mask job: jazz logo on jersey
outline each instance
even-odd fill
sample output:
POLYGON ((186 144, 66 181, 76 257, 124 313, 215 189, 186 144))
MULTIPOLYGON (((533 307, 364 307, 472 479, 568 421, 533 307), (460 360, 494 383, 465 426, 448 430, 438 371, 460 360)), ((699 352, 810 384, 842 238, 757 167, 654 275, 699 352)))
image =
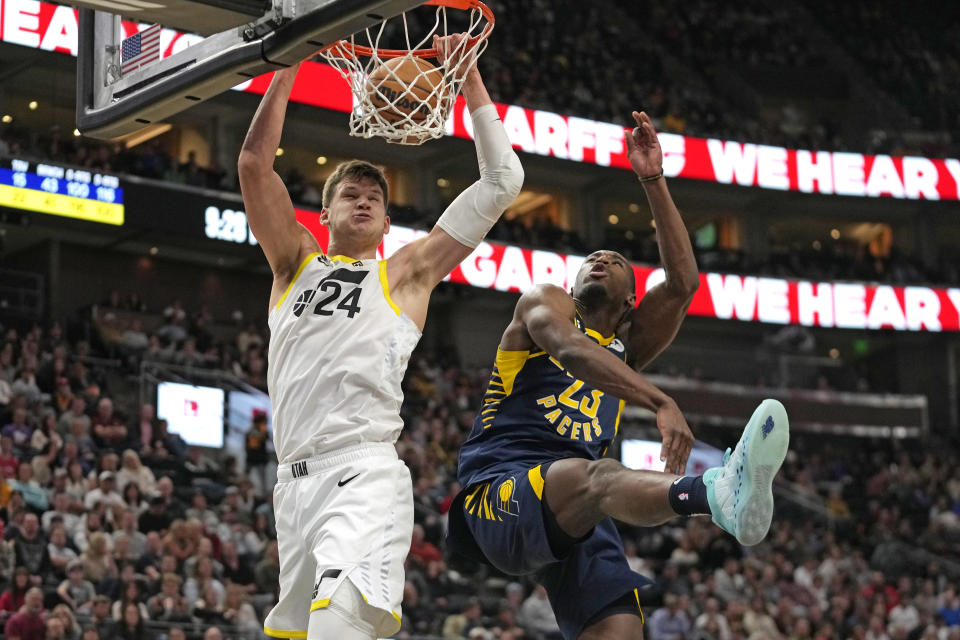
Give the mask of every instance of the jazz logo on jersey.
POLYGON ((348 318, 352 318, 361 310, 358 303, 362 292, 360 285, 370 272, 366 270, 354 270, 346 268, 338 268, 321 280, 314 289, 308 289, 301 292, 293 306, 293 312, 296 317, 300 317, 303 313, 313 302, 315 297, 319 299, 313 309, 313 315, 324 316, 332 316, 336 310, 345 311, 348 318), (345 285, 357 285, 344 293, 345 285))
POLYGON ((519 503, 513 496, 516 482, 512 476, 500 484, 497 493, 497 508, 502 512, 508 515, 519 516, 519 503))

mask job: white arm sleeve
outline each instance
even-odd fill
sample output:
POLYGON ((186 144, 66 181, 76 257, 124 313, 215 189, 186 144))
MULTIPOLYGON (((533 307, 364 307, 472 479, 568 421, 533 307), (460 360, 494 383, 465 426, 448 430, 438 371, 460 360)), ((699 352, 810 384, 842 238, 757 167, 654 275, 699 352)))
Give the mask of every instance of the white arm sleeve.
POLYGON ((449 205, 436 224, 448 234, 463 245, 474 248, 480 243, 505 210, 516 198, 522 186, 524 174, 518 157, 512 148, 494 105, 490 104, 481 107, 471 114, 480 171, 480 179, 465 190, 449 205))

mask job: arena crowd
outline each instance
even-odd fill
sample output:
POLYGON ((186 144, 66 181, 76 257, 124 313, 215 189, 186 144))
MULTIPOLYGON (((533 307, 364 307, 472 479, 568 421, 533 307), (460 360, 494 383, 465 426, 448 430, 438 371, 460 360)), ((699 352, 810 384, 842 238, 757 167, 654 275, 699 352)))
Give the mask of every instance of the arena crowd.
MULTIPOLYGON (((68 340, 61 326, 4 329, 0 352, 0 520, 6 545, 0 547, 0 611, 8 638, 260 638, 262 618, 276 598, 278 563, 271 495, 230 457, 188 445, 124 384, 124 366, 109 368, 115 333, 89 340, 68 340)), ((960 546, 960 465, 951 443, 858 442, 809 440, 796 436, 782 478, 793 493, 815 503, 814 512, 782 500, 769 539, 746 551, 705 519, 680 520, 656 529, 623 529, 630 565, 656 581, 643 595, 650 639, 960 639, 960 546)), ((459 446, 471 424, 489 373, 419 353, 405 378, 404 431, 397 447, 414 476, 416 525, 407 567, 402 637, 489 638, 557 638, 557 629, 543 591, 528 580, 516 580, 443 554, 445 514, 456 491, 455 466, 459 446)), ((172 303, 160 311, 167 329, 141 337, 135 329, 121 337, 123 358, 162 358, 182 366, 219 368, 263 388, 266 338, 255 324, 241 323, 227 342, 214 342, 203 326, 213 318, 172 303)), ((262 432, 255 426, 246 438, 246 462, 257 472, 271 455, 262 432)), ((112 293, 98 306, 150 314, 138 296, 112 293)))

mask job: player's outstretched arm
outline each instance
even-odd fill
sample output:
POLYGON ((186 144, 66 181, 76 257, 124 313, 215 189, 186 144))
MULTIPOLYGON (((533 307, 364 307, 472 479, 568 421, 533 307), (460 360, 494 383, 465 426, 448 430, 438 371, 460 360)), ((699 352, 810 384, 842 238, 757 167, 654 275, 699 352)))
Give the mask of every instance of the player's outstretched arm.
MULTIPOLYGON (((677 405, 671 398, 614 355, 591 340, 573 324, 576 309, 574 300, 562 289, 553 285, 540 285, 523 294, 516 307, 514 318, 506 333, 524 329, 530 341, 554 357, 576 378, 611 395, 655 412, 663 443, 661 459, 667 462, 666 470, 672 472, 684 468, 694 441, 693 435, 677 405)), ((511 337, 505 334, 504 343, 511 337)))
POLYGON ((628 155, 632 167, 640 180, 650 204, 656 226, 661 262, 665 272, 665 281, 654 287, 644 295, 636 309, 629 316, 631 326, 627 340, 628 360, 635 369, 639 370, 646 366, 673 341, 699 284, 697 266, 687 230, 667 188, 666 181, 662 174, 662 152, 652 123, 646 113, 632 113, 638 127, 625 133, 628 155))
MULTIPOLYGON (((451 203, 427 236, 407 246, 392 259, 400 269, 404 280, 412 280, 431 288, 438 283, 473 251, 519 193, 523 182, 523 170, 518 157, 511 145, 474 61, 462 64, 466 70, 462 89, 472 120, 481 178, 465 190, 451 203)), ((463 51, 463 33, 434 39, 440 58, 446 64, 456 64, 463 51)))
POLYGON ((310 241, 316 242, 297 221, 290 196, 280 176, 274 171, 273 164, 280 141, 287 103, 299 65, 277 71, 253 119, 241 149, 238 160, 238 175, 248 222, 274 273, 275 283, 283 288, 296 271, 301 260, 301 247, 310 241))

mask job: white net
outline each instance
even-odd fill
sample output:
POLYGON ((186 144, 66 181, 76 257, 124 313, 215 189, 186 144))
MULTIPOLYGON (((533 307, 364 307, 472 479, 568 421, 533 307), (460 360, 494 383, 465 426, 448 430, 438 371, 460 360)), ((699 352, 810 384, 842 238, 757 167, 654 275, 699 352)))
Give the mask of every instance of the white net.
POLYGON ((367 138, 380 137, 392 143, 418 145, 430 139, 442 137, 467 71, 484 50, 493 25, 492 15, 480 2, 467 1, 432 0, 428 5, 436 5, 431 19, 423 19, 423 9, 416 15, 411 11, 381 22, 378 28, 369 28, 333 45, 319 53, 326 61, 339 70, 352 89, 354 103, 350 118, 350 135, 367 138), (448 54, 444 65, 432 52, 433 36, 449 36, 458 33, 466 34, 448 54), (396 41, 396 48, 388 49, 386 44, 396 41), (438 6, 441 1, 457 7, 438 6))

